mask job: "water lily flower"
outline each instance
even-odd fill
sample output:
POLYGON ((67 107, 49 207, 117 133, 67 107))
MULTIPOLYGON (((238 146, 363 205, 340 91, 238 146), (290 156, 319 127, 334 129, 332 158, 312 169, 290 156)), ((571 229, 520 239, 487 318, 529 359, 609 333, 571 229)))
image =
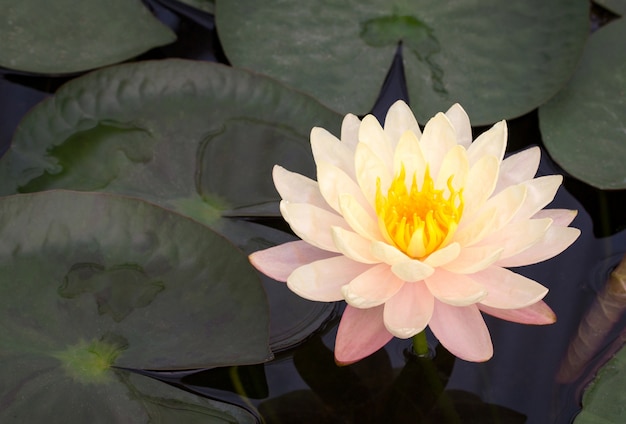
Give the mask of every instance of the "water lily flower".
POLYGON ((581 231, 569 226, 577 211, 544 208, 552 201, 563 179, 558 174, 534 178, 539 165, 540 150, 537 146, 504 158, 507 138, 506 121, 500 121, 473 141, 468 114, 458 104, 430 119, 422 132, 410 108, 400 100, 388 110, 383 128, 371 114, 361 120, 349 113, 343 120, 340 140, 322 128, 312 128, 310 142, 317 169, 317 181, 275 165, 273 181, 281 197, 280 212, 300 240, 253 253, 249 259, 258 270, 279 281, 285 281, 291 290, 303 298, 323 302, 346 301, 335 344, 335 358, 340 365, 355 362, 382 348, 392 337, 411 338, 429 327, 441 344, 457 357, 469 361, 487 361, 493 354, 491 339, 481 312, 511 321, 529 324, 553 323, 557 317, 542 299, 549 290, 539 283, 506 268, 538 263, 559 254, 575 241, 581 231))

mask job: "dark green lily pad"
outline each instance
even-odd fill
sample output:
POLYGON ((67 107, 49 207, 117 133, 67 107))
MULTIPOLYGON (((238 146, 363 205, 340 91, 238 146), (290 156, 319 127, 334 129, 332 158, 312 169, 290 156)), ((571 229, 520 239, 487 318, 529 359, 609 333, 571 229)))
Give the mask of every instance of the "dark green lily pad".
POLYGON ((458 0, 454 1, 416 0, 412 1, 364 0, 305 2, 293 0, 271 0, 260 2, 255 0, 221 1, 216 1, 216 22, 225 52, 232 64, 270 75, 308 93, 341 112, 365 113, 372 107, 391 63, 398 42, 403 41, 404 62, 411 103, 421 123, 458 101, 466 108, 474 125, 484 124, 521 115, 537 107, 557 92, 565 83, 575 67, 588 32, 588 2, 583 0, 504 2, 493 0, 458 0))
POLYGON ((583 398, 583 408, 580 414, 576 418, 574 424, 590 424, 621 423, 626 421, 626 407, 623 396, 626 390, 626 349, 621 348, 616 355, 603 366, 598 373, 595 379, 585 391, 583 398))
POLYGON ((145 8, 140 0, 78 0, 23 0, 19 1, 7 0, 0 0, 0 9, 2 13, 0 28, 0 66, 16 70, 38 73, 56 74, 77 72, 112 64, 132 58, 152 48, 173 42, 176 38, 175 34, 167 27, 161 23, 145 8))
POLYGON ((121 65, 99 70, 69 82, 52 97, 39 104, 18 126, 9 150, 0 162, 0 193, 30 192, 58 188, 110 191, 144 198, 176 210, 210 225, 227 211, 242 210, 245 215, 279 214, 275 203, 280 199, 271 179, 271 169, 276 162, 297 172, 314 176, 315 170, 308 139, 312 126, 322 126, 338 134, 341 117, 304 94, 290 89, 272 79, 217 64, 178 60, 174 59, 121 65))
MULTIPOLYGON (((93 422, 88 414, 96 414, 102 422, 114 422, 107 418, 133 416, 134 422, 147 422, 146 415, 154 417, 173 412, 180 396, 160 400, 162 390, 144 392, 140 387, 153 384, 137 380, 136 390, 128 382, 136 377, 122 375, 114 367, 141 369, 189 369, 264 362, 269 359, 269 313, 264 291, 246 256, 220 236, 199 223, 140 200, 102 193, 49 191, 43 193, 9 196, 0 198, 0 366, 3 370, 0 392, 2 403, 0 418, 55 416, 62 422, 93 422)), ((214 408, 204 411, 209 404, 201 402, 196 406, 181 406, 192 415, 221 414, 214 408)), ((20 422, 41 422, 25 419, 20 422)))
POLYGON ((208 13, 214 13, 215 5, 215 0, 178 0, 181 2, 208 13))
POLYGON ((556 162, 575 177, 589 184, 602 189, 626 189, 626 174, 624 166, 626 162, 626 98, 623 94, 626 90, 626 58, 623 53, 622 43, 626 38, 626 24, 622 18, 601 28, 590 37, 579 66, 568 85, 551 100, 539 108, 540 127, 545 146, 556 162))

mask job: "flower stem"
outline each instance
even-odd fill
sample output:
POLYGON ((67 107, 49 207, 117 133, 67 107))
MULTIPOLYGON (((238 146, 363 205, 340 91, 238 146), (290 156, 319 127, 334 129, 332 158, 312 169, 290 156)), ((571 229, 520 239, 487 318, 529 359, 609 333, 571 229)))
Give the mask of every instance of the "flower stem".
POLYGON ((413 349, 416 355, 422 357, 429 355, 428 344, 427 342, 425 330, 424 330, 419 333, 413 336, 412 341, 413 345, 413 349))

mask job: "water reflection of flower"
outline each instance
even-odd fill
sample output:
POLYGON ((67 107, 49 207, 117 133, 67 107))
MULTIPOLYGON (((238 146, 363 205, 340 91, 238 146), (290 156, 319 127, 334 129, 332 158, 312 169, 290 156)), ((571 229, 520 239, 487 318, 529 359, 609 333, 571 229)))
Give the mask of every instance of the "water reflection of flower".
POLYGON ((554 312, 541 300, 548 291, 543 285, 505 268, 526 265, 549 259, 566 249, 581 232, 568 226, 577 213, 569 210, 543 209, 554 198, 563 178, 557 175, 534 178, 539 164, 540 148, 532 148, 503 159, 507 140, 507 123, 499 122, 472 142, 470 120, 459 104, 435 116, 426 125, 422 133, 409 107, 399 100, 390 108, 383 128, 371 114, 361 121, 351 113, 344 118, 340 140, 319 127, 311 131, 311 145, 317 168, 317 182, 277 166, 272 176, 281 198, 280 211, 300 240, 256 252, 250 258, 255 267, 275 280, 286 281, 291 290, 304 298, 325 302, 345 300, 348 304, 340 322, 334 354, 338 363, 354 363, 385 345, 392 337, 409 338, 423 331, 427 325, 450 352, 467 361, 487 361, 494 350, 481 311, 509 321, 531 324, 547 324, 555 321, 554 312))

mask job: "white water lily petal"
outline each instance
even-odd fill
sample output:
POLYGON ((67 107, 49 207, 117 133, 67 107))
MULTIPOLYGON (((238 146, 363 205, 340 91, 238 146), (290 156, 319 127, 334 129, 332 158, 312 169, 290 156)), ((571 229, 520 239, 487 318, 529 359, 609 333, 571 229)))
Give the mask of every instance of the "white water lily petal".
POLYGON ((533 179, 522 183, 527 189, 527 195, 525 201, 513 220, 518 221, 530 218, 554 199, 556 193, 562 182, 563 177, 560 175, 550 175, 533 179))
POLYGON ((278 281, 286 282, 290 274, 299 267, 321 259, 327 259, 338 255, 335 253, 317 248, 302 240, 299 240, 279 245, 263 250, 255 252, 249 256, 249 260, 255 268, 264 274, 278 281))
POLYGON ((309 204, 297 203, 290 203, 286 201, 280 201, 280 208, 281 213, 296 235, 305 241, 319 248, 334 252, 339 252, 334 243, 332 238, 331 227, 336 226, 349 229, 349 226, 341 216, 309 204))
POLYGON ((343 170, 353 179, 355 175, 354 158, 354 150, 348 145, 342 142, 326 130, 319 127, 314 127, 311 131, 310 139, 313 156, 316 163, 324 161, 334 165, 343 170))
POLYGON ((306 299, 317 301, 329 302, 343 300, 343 296, 341 287, 347 284, 359 275, 368 270, 372 266, 353 261, 344 256, 338 256, 327 259, 319 260, 300 267, 293 271, 289 276, 287 280, 287 285, 293 292, 306 299))
POLYGON ((431 175, 438 175, 441 163, 448 150, 457 145, 456 136, 456 132, 450 121, 445 114, 440 112, 428 121, 419 142, 430 169, 431 175))
POLYGON ((415 176, 417 185, 422 186, 423 179, 427 164, 421 149, 417 136, 412 131, 407 131, 401 135, 394 154, 393 175, 395 176, 399 175, 403 166, 405 171, 405 184, 409 187, 411 186, 413 177, 415 176))
POLYGON ((482 284, 478 283, 468 276, 461 274, 457 274, 438 268, 433 274, 425 279, 425 283, 432 295, 440 301, 453 306, 467 306, 479 302, 487 296, 487 289, 482 284))
POLYGON ((464 109, 457 103, 447 110, 445 114, 450 121, 455 129, 456 133, 457 143, 467 149, 470 145, 472 141, 472 133, 471 124, 468 116, 464 109))
POLYGON ((536 219, 549 218, 553 220, 552 226, 567 227, 574 220, 578 213, 576 210, 558 209, 544 209, 539 211, 534 215, 533 214, 532 219, 536 219))
POLYGON ((488 199, 485 203, 485 208, 494 208, 497 212, 495 219, 491 224, 491 233, 499 230, 509 223, 515 217, 517 217, 520 210, 526 203, 527 195, 527 186, 523 185, 514 185, 516 186, 511 186, 488 199))
POLYGON ((495 187, 498 176, 499 168, 499 163, 495 156, 483 156, 477 163, 470 167, 467 177, 463 193, 464 205, 463 215, 459 225, 461 226, 467 221, 471 221, 482 207, 486 201, 491 195, 495 187))
POLYGON ((500 172, 497 184, 494 193, 497 193, 509 186, 521 183, 534 177, 538 169, 540 162, 541 151, 539 147, 535 147, 529 148, 505 158, 500 165, 500 172))
POLYGON ((332 210, 321 194, 317 182, 307 177, 297 173, 289 171, 280 166, 275 165, 272 174, 275 186, 282 199, 291 203, 308 203, 329 211, 332 210))
POLYGON ((392 169, 393 159, 393 149, 389 138, 376 118, 372 115, 366 115, 363 119, 359 128, 358 138, 360 143, 367 145, 371 150, 385 165, 388 169, 392 169))
POLYGON ((473 305, 462 307, 457 307, 435 300, 435 306, 429 326, 437 338, 449 352, 466 361, 481 362, 490 359, 493 355, 493 348, 489 332, 477 306, 473 305))
POLYGON ((356 148, 357 143, 358 145, 358 134, 359 128, 361 121, 356 115, 352 114, 347 114, 344 118, 342 122, 341 131, 341 142, 348 146, 353 152, 356 148))
POLYGON ((508 258, 518 254, 538 243, 545 235, 552 223, 552 219, 546 218, 547 219, 526 220, 509 224, 501 230, 487 237, 478 244, 484 246, 502 246, 504 249, 500 256, 500 260, 508 258))
POLYGON ((357 308, 369 308, 380 305, 386 302, 402 288, 405 283, 391 272, 390 267, 386 264, 380 264, 372 267, 352 280, 350 283, 342 287, 342 293, 347 303, 357 308))
POLYGON ((444 265, 443 268, 449 271, 459 274, 469 274, 477 272, 486 268, 497 261, 502 254, 504 248, 494 244, 495 245, 480 246, 464 247, 457 258, 444 265))
POLYGON ((443 248, 437 250, 429 255, 423 262, 432 267, 435 268, 445 265, 458 257, 462 249, 459 243, 454 242, 450 244, 443 248))
POLYGON ((472 166, 485 156, 495 156, 499 163, 503 159, 506 147, 507 135, 508 131, 507 128, 506 121, 500 121, 494 125, 488 130, 480 135, 470 146, 467 151, 469 161, 472 166))
POLYGON ((468 172, 469 172, 469 164, 465 148, 457 145, 449 150, 444 157, 438 174, 435 180, 435 188, 439 190, 444 190, 446 197, 449 196, 450 192, 448 185, 448 180, 452 178, 451 183, 455 190, 457 190, 465 186, 468 172))
POLYGON ((434 272, 434 268, 420 261, 413 259, 397 262, 391 266, 391 269, 394 274, 403 280, 409 282, 417 282, 423 280, 434 272))
POLYGON ((411 337, 424 330, 431 318, 434 307, 434 298, 423 282, 410 284, 404 284, 398 292, 385 303, 383 319, 386 327, 389 332, 397 337, 405 339, 411 337))
POLYGON ((580 235, 580 230, 576 228, 554 226, 553 224, 547 231, 541 240, 529 248, 509 257, 500 259, 495 264, 503 267, 516 267, 529 265, 541 262, 551 258, 561 253, 577 240, 580 235))
POLYGON ((421 131, 414 115, 408 105, 402 101, 396 101, 389 109, 386 115, 384 123, 384 130, 392 144, 392 147, 395 148, 402 135, 407 131, 411 131, 413 133, 419 138, 421 135, 421 131))
POLYGON ((338 227, 332 227, 331 231, 334 243, 337 249, 346 256, 355 261, 370 264, 375 264, 380 262, 371 252, 371 241, 361 236, 354 232, 338 227))
POLYGON ((372 217, 374 211, 369 208, 369 211, 364 208, 354 196, 347 194, 342 194, 339 198, 339 204, 342 215, 350 227, 358 234, 370 240, 382 240, 382 237, 377 220, 372 217))
POLYGON ((339 203, 339 197, 343 194, 349 194, 363 206, 367 205, 367 201, 357 183, 352 179, 341 169, 327 162, 317 162, 317 174, 319 190, 328 205, 337 212, 341 213, 341 209, 339 203))
POLYGON ((548 291, 546 287, 533 280, 511 271, 507 269, 496 266, 492 266, 484 270, 468 276, 473 280, 482 285, 487 289, 488 294, 480 303, 486 306, 502 309, 517 309, 529 306, 544 298, 548 291))
POLYGON ((483 207, 481 213, 472 220, 470 221, 463 222, 464 225, 457 230, 452 239, 454 241, 465 247, 470 246, 478 242, 491 232, 491 225, 496 219, 498 211, 495 207, 487 208, 483 207))
POLYGON ((408 256, 395 247, 388 244, 388 243, 381 241, 373 241, 371 246, 372 254, 382 262, 384 262, 390 265, 410 260, 408 256))
POLYGON ((386 193, 391 183, 392 179, 391 169, 364 143, 359 143, 356 148, 354 157, 356 174, 356 180, 369 204, 374 208, 377 189, 377 181, 380 181, 382 193, 386 193))

